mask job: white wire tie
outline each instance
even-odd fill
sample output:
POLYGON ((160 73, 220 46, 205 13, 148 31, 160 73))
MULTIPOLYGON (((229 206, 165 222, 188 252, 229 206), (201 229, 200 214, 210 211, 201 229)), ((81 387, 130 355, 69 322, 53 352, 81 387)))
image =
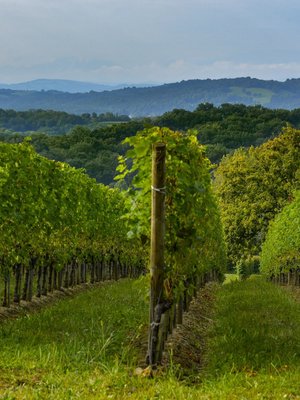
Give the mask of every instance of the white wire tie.
POLYGON ((166 187, 160 188, 156 188, 153 186, 151 186, 151 188, 152 190, 160 193, 165 194, 166 187))
POLYGON ((152 322, 151 325, 152 328, 159 326, 160 325, 159 321, 158 323, 156 322, 152 322))

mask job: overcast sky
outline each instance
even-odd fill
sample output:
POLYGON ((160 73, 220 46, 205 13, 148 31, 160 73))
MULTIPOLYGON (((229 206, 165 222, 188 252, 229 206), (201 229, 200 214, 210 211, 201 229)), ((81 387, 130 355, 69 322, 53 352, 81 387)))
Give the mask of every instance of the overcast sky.
POLYGON ((280 80, 300 76, 300 0, 0 0, 0 83, 12 83, 41 78, 53 78, 70 79, 102 83, 152 83, 174 82, 179 80, 246 76, 280 80))

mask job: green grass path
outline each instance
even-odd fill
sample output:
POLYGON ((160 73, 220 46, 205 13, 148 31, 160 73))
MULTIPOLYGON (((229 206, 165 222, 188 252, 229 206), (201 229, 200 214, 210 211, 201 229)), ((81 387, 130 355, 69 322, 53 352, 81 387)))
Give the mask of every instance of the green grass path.
POLYGON ((135 341, 139 342, 143 325, 148 319, 146 278, 136 281, 124 280, 117 283, 106 283, 101 287, 64 300, 36 314, 25 316, 15 321, 10 321, 0 325, 0 399, 144 399, 237 399, 241 400, 262 399, 300 399, 300 305, 285 291, 259 279, 229 283, 218 290, 216 307, 212 316, 215 322, 209 339, 207 368, 201 376, 182 381, 176 377, 176 366, 171 366, 169 371, 159 373, 152 379, 134 376, 136 361, 135 341))

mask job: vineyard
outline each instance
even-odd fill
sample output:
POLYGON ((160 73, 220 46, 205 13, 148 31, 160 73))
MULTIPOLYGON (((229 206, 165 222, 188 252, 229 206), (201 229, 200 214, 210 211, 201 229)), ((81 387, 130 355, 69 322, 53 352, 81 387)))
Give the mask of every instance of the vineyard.
POLYGON ((50 291, 89 281, 93 282, 114 277, 116 280, 119 275, 136 275, 142 271, 141 262, 142 254, 136 250, 138 243, 128 244, 125 227, 119 218, 125 213, 125 205, 122 195, 117 191, 98 184, 81 171, 62 163, 50 161, 36 154, 30 145, 26 142, 18 145, 9 145, 1 143, 1 168, 0 172, 1 198, 0 204, 1 232, 1 273, 5 282, 3 305, 8 307, 11 301, 19 303, 21 299, 30 301, 34 293, 38 296, 45 295, 50 291), (11 290, 11 279, 14 275, 14 282, 13 296, 11 290))
MULTIPOLYGON (((155 370, 160 365, 169 336, 178 325, 184 324, 184 313, 189 311, 191 301, 208 282, 223 282, 227 267, 246 277, 260 270, 261 276, 276 282, 300 286, 300 216, 299 211, 300 131, 287 127, 279 137, 256 148, 240 149, 224 158, 212 177, 214 167, 205 155, 205 147, 199 144, 196 131, 178 132, 167 128, 155 127, 141 131, 123 142, 128 149, 127 153, 119 158, 115 188, 99 184, 82 170, 71 167, 65 163, 49 160, 37 154, 27 139, 19 144, 0 143, 0 262, 2 307, 10 308, 13 304, 21 305, 56 291, 107 281, 104 285, 122 285, 119 279, 144 277, 126 288, 129 294, 136 283, 141 300, 137 299, 129 306, 135 311, 140 301, 139 315, 132 313, 130 318, 135 321, 136 333, 148 331, 148 350, 144 352, 144 361, 155 370), (147 323, 147 306, 151 317, 147 323)), ((258 280, 249 290, 271 291, 275 303, 277 294, 270 289, 271 284, 258 280)), ((109 337, 103 336, 100 348, 105 349, 109 344, 109 337)), ((270 362, 281 368, 283 360, 278 356, 279 361, 272 358, 270 362)), ((248 368, 259 369, 259 365, 251 359, 248 368)), ((4 324, 0 334, 5 339, 8 325, 4 324)), ((216 353, 221 354, 227 343, 227 339, 216 353)), ((117 330, 118 316, 110 329, 117 330)), ((115 303, 115 309, 109 312, 118 314, 119 306, 115 303)), ((95 356, 90 354, 91 363, 95 368, 95 356)), ((214 314, 203 317, 213 322, 214 314)), ((227 289, 228 298, 236 293, 227 289)), ((232 355, 232 365, 239 364, 232 355)), ((224 318, 219 305, 219 318, 224 318)), ((136 336, 132 343, 138 348, 136 336)), ((213 361, 217 372, 219 363, 213 361)), ((130 322, 121 316, 119 321, 130 322)), ((78 352, 86 353, 82 346, 78 352)), ((122 348, 123 341, 115 347, 122 348)), ((294 326, 296 335, 299 327, 294 326)))
POLYGON ((53 291, 81 284, 128 276, 135 277, 146 270, 150 244, 151 206, 151 152, 153 143, 162 142, 167 143, 168 150, 166 162, 167 175, 163 191, 166 207, 166 237, 160 237, 158 241, 165 242, 165 260, 156 290, 156 298, 152 300, 152 322, 160 326, 153 335, 149 363, 154 364, 161 359, 165 340, 177 322, 182 323, 183 316, 193 295, 201 285, 210 279, 220 279, 225 269, 226 258, 223 234, 216 200, 213 194, 209 170, 211 166, 204 154, 204 148, 199 145, 195 133, 182 134, 165 128, 154 128, 139 133, 133 138, 125 140, 132 146, 125 158, 120 157, 118 181, 125 183, 125 178, 131 183, 126 193, 98 184, 82 172, 65 164, 48 160, 36 154, 28 142, 16 145, 1 144, 1 194, 1 232, 3 240, 1 244, 2 264, 1 270, 4 281, 3 306, 10 306, 11 301, 18 303, 22 300, 31 301, 34 293, 39 297, 53 291), (126 167, 129 156, 132 161, 131 168, 126 167), (13 280, 13 296, 11 290, 13 280))

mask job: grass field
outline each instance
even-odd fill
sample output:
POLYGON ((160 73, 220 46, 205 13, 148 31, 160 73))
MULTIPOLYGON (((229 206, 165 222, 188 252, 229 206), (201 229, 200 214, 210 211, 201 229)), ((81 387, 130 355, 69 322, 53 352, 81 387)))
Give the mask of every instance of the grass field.
POLYGON ((238 96, 242 98, 245 98, 252 99, 253 103, 258 103, 264 106, 265 106, 271 102, 273 94, 274 94, 271 90, 262 88, 247 88, 235 87, 231 87, 231 94, 234 96, 238 96))
POLYGON ((287 291, 256 278, 251 280, 229 283, 216 290, 217 300, 212 315, 213 323, 209 338, 206 369, 199 376, 192 375, 180 380, 176 365, 171 365, 167 371, 158 371, 153 379, 134 375, 138 354, 134 344, 140 345, 148 317, 146 279, 136 281, 124 280, 117 283, 107 283, 98 288, 64 300, 41 312, 23 317, 0 325, 0 399, 183 399, 300 399, 300 305, 287 291))

